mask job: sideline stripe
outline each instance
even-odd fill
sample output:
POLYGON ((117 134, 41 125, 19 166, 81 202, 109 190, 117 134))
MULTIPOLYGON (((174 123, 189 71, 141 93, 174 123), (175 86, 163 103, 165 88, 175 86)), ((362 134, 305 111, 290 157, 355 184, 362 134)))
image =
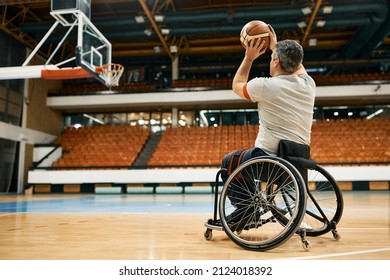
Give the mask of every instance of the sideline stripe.
POLYGON ((345 231, 353 231, 357 230, 361 231, 368 230, 366 231, 379 230, 389 230, 389 228, 385 227, 363 227, 365 228, 359 227, 342 228, 339 228, 337 227, 338 232, 340 233, 340 230, 345 231))
POLYGON ((390 247, 386 248, 380 248, 376 249, 359 251, 351 252, 340 253, 332 254, 321 255, 313 256, 302 257, 286 258, 282 260, 296 260, 313 259, 317 259, 331 257, 337 257, 341 256, 354 255, 371 253, 387 251, 390 251, 390 247))

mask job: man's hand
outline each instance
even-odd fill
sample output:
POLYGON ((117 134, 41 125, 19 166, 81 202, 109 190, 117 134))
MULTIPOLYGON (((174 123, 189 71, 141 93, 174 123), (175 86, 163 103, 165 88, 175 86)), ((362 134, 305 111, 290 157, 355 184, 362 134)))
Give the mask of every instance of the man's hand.
POLYGON ((263 40, 258 39, 254 39, 247 42, 245 57, 245 59, 246 59, 252 62, 256 59, 261 55, 265 53, 266 49, 265 47, 264 49, 265 41, 263 40))

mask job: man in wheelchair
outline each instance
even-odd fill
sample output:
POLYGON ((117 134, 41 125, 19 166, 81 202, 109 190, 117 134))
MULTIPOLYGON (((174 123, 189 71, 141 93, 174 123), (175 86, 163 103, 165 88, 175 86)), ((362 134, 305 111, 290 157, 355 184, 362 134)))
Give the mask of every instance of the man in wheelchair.
MULTIPOLYGON (((266 158, 276 159, 271 157, 260 148, 254 147, 255 148, 237 150, 225 156, 222 162, 221 177, 225 184, 229 177, 236 168, 242 164, 255 158, 263 156, 264 160, 253 169, 254 164, 240 169, 229 182, 230 187, 227 190, 227 196, 235 209, 232 213, 227 216, 227 220, 232 229, 236 231, 260 226, 269 221, 264 221, 260 217, 270 210, 274 216, 278 216, 283 219, 279 213, 287 214, 282 210, 271 202, 273 194, 278 188, 285 189, 285 193, 287 194, 289 186, 287 185, 292 184, 290 175, 284 169, 276 167, 273 161, 267 163, 266 158)), ((287 140, 280 140, 277 156, 286 160, 294 166, 296 170, 302 177, 303 182, 307 185, 308 168, 316 168, 316 162, 310 159, 310 147, 306 145, 297 143, 287 140)))
MULTIPOLYGON (((259 39, 252 40, 247 44, 244 58, 234 77, 232 87, 234 92, 242 98, 257 103, 259 118, 259 131, 255 143, 254 148, 232 152, 225 156, 221 163, 224 171, 221 176, 224 183, 238 165, 253 157, 270 155, 274 156, 278 155, 284 157, 290 156, 306 158, 310 158, 310 138, 316 87, 314 80, 307 73, 302 63, 304 54, 302 46, 292 40, 277 41, 276 33, 270 25, 270 44, 269 48, 272 52, 269 67, 271 77, 259 77, 249 80, 249 76, 252 65, 255 60, 267 51, 263 49, 264 41, 259 39)), ((248 214, 248 206, 244 203, 249 200, 250 193, 232 189, 228 196, 236 210, 229 215, 228 220, 237 225, 237 230, 241 229, 248 219, 256 220, 255 216, 248 214)), ((304 180, 308 180, 305 169, 297 167, 304 180)))

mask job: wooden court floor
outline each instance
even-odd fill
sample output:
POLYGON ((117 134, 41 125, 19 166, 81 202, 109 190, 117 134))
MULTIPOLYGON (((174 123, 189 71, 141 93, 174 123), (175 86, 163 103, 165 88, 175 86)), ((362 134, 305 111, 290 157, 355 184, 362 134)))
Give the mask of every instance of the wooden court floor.
POLYGON ((313 246, 310 252, 304 251, 298 236, 294 236, 281 246, 266 252, 247 251, 237 246, 221 231, 213 231, 213 239, 209 242, 203 237, 205 221, 212 217, 213 194, 170 195, 166 194, 150 195, 0 195, 0 260, 233 260, 285 259, 338 260, 390 260, 390 191, 378 191, 364 192, 350 191, 343 193, 345 202, 344 214, 337 228, 342 238, 336 242, 330 233, 319 237, 307 237, 313 246))

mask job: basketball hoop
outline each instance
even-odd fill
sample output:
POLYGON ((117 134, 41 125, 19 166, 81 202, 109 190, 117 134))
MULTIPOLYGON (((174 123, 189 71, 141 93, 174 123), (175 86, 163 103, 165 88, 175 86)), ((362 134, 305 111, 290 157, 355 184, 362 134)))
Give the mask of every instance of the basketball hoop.
POLYGON ((112 64, 106 64, 101 66, 96 69, 97 74, 98 74, 105 80, 106 86, 110 87, 119 85, 119 81, 122 74, 124 70, 124 66, 120 64, 110 63, 112 64))

